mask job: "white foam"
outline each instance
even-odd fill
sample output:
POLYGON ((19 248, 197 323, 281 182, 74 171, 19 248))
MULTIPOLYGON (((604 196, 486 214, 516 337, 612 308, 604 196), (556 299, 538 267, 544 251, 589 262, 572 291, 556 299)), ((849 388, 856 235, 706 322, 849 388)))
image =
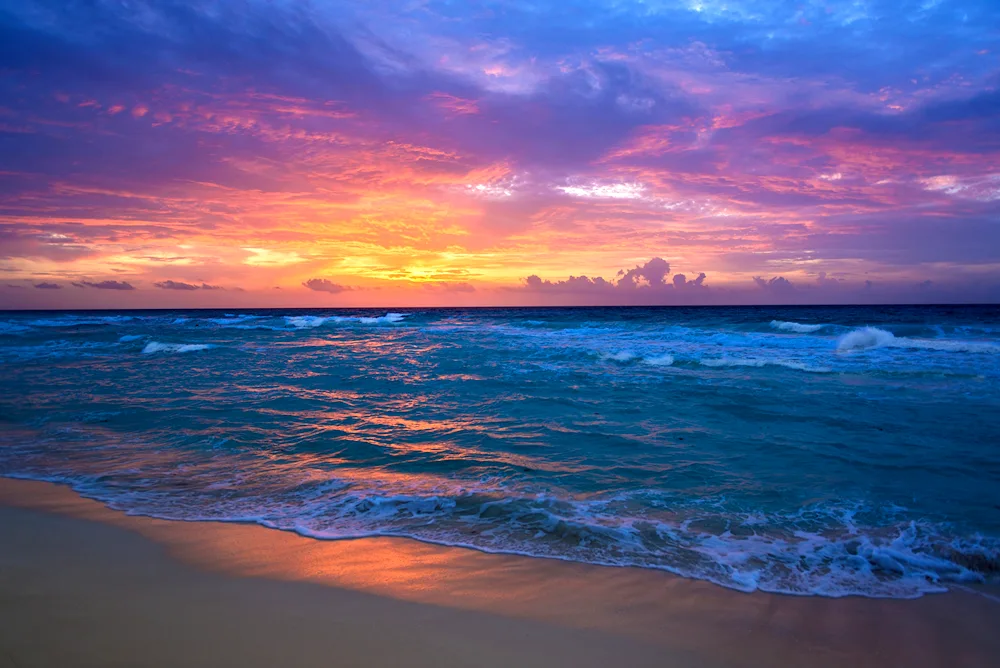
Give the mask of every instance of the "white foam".
POLYGON ((363 324, 392 324, 401 322, 411 314, 390 312, 382 316, 375 317, 361 316, 284 316, 285 321, 296 328, 309 329, 318 327, 328 322, 341 323, 357 322, 363 324))
POLYGON ((410 314, 390 312, 380 317, 359 317, 357 321, 367 324, 390 323, 395 323, 403 321, 410 314))
POLYGON ((906 349, 934 350, 952 352, 981 353, 1000 353, 1000 345, 994 343, 981 341, 970 341, 951 339, 944 340, 897 337, 890 332, 874 327, 865 327, 854 330, 843 336, 838 340, 837 349, 842 352, 866 350, 888 347, 906 349))
POLYGON ((636 358, 636 353, 625 350, 613 353, 606 353, 602 355, 602 359, 622 363, 628 362, 636 358))
POLYGON ((805 324, 789 321, 783 321, 773 320, 769 323, 771 327, 779 330, 800 333, 810 333, 818 331, 827 325, 821 324, 805 324))
POLYGON ((837 349, 841 351, 864 350, 881 347, 890 346, 896 337, 890 332, 874 327, 865 327, 854 330, 843 336, 838 340, 837 349))
POLYGON ((317 316, 285 316, 284 318, 287 323, 297 328, 304 329, 318 327, 326 322, 329 318, 317 316))
POLYGON ((185 344, 163 343, 152 341, 145 346, 142 351, 144 354, 165 353, 180 353, 200 351, 213 347, 209 344, 185 344))
POLYGON ((671 366, 675 360, 674 356, 668 353, 659 355, 643 357, 643 361, 648 364, 655 366, 671 366))

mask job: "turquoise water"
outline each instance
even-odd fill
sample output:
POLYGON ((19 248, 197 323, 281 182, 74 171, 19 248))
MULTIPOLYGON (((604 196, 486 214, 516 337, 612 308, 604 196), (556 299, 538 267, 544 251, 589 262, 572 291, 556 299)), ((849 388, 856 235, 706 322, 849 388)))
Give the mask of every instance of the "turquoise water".
POLYGON ((992 577, 1000 557, 1000 307, 733 308, 491 309, 387 311, 197 311, 0 313, 0 475, 58 481, 126 512, 176 519, 254 522, 319 538, 391 535, 499 552, 660 569, 738 589, 831 596, 910 597, 992 577))

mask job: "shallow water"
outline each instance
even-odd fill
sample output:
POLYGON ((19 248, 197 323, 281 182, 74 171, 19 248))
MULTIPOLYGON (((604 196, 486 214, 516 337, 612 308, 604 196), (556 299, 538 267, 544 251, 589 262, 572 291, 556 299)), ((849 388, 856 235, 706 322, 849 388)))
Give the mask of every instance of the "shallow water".
POLYGON ((174 519, 250 521, 322 538, 392 534, 488 550, 611 564, 657 568, 739 589, 803 594, 911 597, 990 576, 1000 557, 1000 307, 737 307, 731 308, 506 309, 383 311, 200 311, 0 313, 0 474, 58 481, 125 511, 174 519))

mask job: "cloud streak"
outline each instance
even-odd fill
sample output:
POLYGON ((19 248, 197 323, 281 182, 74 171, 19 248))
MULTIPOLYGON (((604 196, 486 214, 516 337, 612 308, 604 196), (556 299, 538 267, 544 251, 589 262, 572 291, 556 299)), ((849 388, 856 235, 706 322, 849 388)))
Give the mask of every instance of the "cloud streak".
POLYGON ((313 291, 335 294, 348 291, 353 288, 335 283, 327 279, 319 278, 314 278, 303 282, 303 286, 313 291))
POLYGON ((102 290, 131 291, 136 289, 130 283, 123 281, 107 280, 96 282, 84 281, 71 283, 76 287, 83 288, 92 288, 102 290))

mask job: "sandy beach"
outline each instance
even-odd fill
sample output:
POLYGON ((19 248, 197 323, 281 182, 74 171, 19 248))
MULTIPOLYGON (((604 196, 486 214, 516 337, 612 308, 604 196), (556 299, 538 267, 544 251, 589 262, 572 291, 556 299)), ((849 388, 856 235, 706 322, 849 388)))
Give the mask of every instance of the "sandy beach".
POLYGON ((991 666, 1000 658, 1000 600, 991 589, 962 590, 910 600, 834 599, 741 593, 644 569, 599 567, 441 547, 403 539, 319 541, 252 525, 180 522, 126 516, 57 485, 4 479, 0 484, 0 666, 446 666, 618 665, 639 666, 991 666))

